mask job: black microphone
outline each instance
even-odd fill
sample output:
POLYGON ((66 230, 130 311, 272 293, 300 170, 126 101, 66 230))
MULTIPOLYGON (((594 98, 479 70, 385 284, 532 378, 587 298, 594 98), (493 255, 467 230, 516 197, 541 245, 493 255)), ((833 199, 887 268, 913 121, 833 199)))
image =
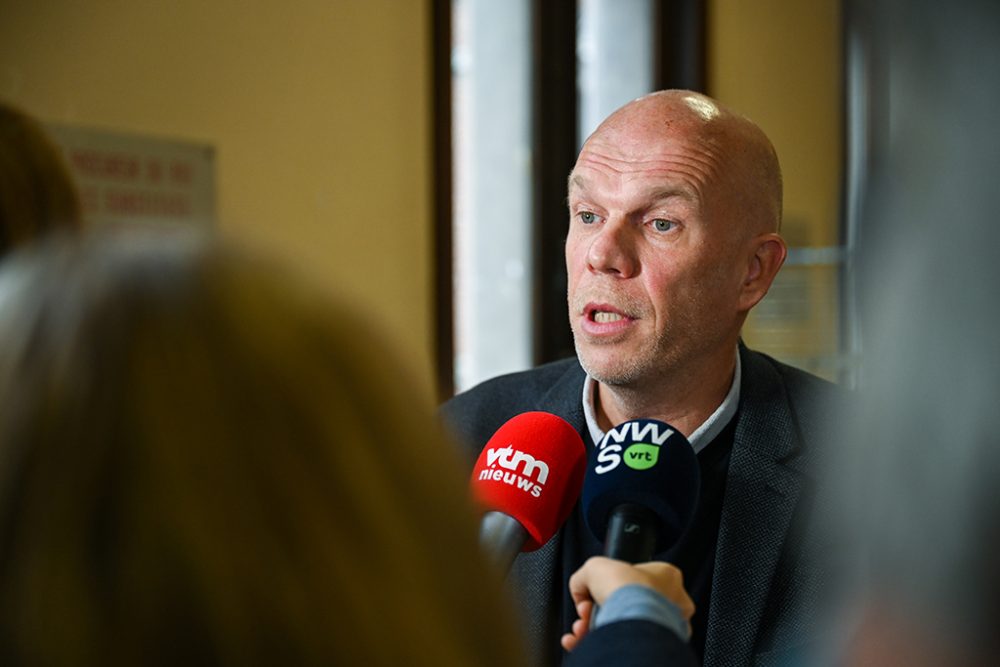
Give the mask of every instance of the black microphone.
POLYGON ((697 505, 700 485, 700 471, 694 450, 685 437, 670 425, 656 420, 639 419, 625 422, 611 429, 593 451, 586 470, 582 494, 582 506, 588 526, 597 539, 604 542, 604 556, 632 563, 651 561, 654 554, 670 548, 690 525, 697 505))

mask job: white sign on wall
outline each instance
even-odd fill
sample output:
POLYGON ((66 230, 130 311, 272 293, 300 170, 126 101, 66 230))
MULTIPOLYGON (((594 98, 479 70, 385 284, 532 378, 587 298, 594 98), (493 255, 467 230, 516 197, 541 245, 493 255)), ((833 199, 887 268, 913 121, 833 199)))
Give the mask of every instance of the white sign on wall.
POLYGON ((215 149, 209 145, 63 125, 49 124, 46 129, 64 152, 67 163, 78 185, 83 206, 84 217, 88 224, 101 224, 127 222, 188 223, 207 226, 215 223, 215 149))

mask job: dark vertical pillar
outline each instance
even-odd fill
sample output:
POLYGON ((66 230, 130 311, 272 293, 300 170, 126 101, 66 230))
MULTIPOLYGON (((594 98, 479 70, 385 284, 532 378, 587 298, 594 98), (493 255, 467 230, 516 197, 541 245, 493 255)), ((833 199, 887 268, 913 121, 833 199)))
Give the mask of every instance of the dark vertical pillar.
POLYGON ((434 361, 439 398, 444 399, 454 394, 454 332, 452 234, 452 95, 451 50, 452 46, 451 23, 451 0, 433 0, 431 25, 433 105, 432 121, 433 153, 432 177, 433 187, 432 201, 434 221, 434 341, 434 361))
POLYGON ((654 36, 655 88, 660 89, 678 88, 706 92, 706 13, 705 0, 655 0, 656 26, 654 36))
POLYGON ((535 190, 533 212, 535 231, 534 354, 536 364, 572 355, 574 351, 567 315, 564 248, 568 221, 566 202, 566 182, 577 155, 577 64, 576 49, 577 15, 576 0, 534 0, 534 124, 533 153, 535 190))

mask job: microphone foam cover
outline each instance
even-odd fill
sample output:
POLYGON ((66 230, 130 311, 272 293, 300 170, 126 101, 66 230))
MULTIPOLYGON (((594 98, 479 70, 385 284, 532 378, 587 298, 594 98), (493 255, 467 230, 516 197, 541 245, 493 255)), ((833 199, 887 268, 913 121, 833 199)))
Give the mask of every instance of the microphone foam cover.
POLYGON ((513 417, 497 430, 482 450, 473 470, 471 484, 473 496, 486 511, 500 511, 516 519, 529 534, 522 551, 533 551, 547 542, 565 521, 579 497, 586 465, 586 449, 580 436, 570 424, 558 416, 544 412, 526 412, 513 417))
POLYGON ((700 483, 700 470, 694 450, 682 434, 664 422, 647 419, 639 419, 622 423, 610 430, 594 450, 588 462, 582 495, 582 505, 587 523, 597 540, 604 543, 611 511, 616 507, 625 504, 639 505, 652 511, 658 520, 656 552, 660 552, 672 546, 691 522, 697 505, 700 483))

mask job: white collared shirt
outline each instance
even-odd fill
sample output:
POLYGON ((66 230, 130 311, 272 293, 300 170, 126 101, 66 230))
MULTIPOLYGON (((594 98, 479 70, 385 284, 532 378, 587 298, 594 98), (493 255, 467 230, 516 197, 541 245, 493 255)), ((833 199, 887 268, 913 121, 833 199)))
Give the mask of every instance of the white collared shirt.
MULTIPOLYGON (((735 371, 732 384, 726 396, 716 410, 687 438, 697 454, 706 446, 725 428, 735 415, 739 403, 741 375, 741 363, 740 356, 737 350, 735 371)), ((582 399, 585 418, 588 430, 594 443, 598 445, 605 436, 605 432, 599 427, 596 416, 595 401, 595 393, 597 389, 597 382, 588 374, 584 382, 582 399)))

